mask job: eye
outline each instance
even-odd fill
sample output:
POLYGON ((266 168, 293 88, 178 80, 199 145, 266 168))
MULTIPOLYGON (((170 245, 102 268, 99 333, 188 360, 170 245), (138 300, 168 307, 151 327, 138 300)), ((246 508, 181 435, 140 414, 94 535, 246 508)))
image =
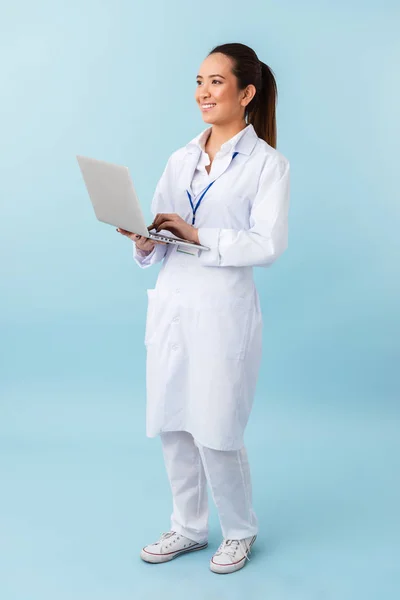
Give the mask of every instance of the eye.
MULTIPOLYGON (((219 80, 212 80, 213 85, 215 83, 217 83, 221 84, 223 83, 219 80)), ((197 80, 196 83, 198 85, 202 83, 201 81, 197 80)))

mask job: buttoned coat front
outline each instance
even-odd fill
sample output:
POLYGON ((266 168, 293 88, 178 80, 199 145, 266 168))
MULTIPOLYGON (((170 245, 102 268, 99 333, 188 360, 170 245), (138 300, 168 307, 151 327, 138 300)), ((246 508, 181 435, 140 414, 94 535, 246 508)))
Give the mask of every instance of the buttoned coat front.
MULTIPOLYGON (((224 144, 213 161, 209 182, 214 181, 195 214, 200 243, 211 249, 194 256, 180 251, 174 244, 158 245, 146 256, 134 246, 133 255, 138 266, 145 268, 163 261, 154 290, 149 288, 145 341, 147 352, 146 380, 147 392, 147 435, 152 438, 162 431, 186 430, 204 446, 220 450, 235 450, 243 446, 243 436, 253 402, 260 364, 262 347, 262 314, 253 276, 253 266, 269 267, 288 245, 289 162, 282 154, 258 137, 251 123, 236 142, 224 144)), ((152 213, 176 213, 191 224, 193 214, 186 190, 192 194, 192 180, 202 152, 199 140, 204 138, 205 131, 171 155, 156 188, 151 207, 152 213)))

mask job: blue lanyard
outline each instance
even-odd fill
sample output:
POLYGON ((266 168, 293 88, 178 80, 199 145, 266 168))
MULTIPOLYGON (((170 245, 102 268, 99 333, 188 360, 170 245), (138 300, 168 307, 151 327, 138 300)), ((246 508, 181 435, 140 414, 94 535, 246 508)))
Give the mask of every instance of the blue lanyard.
MULTIPOLYGON (((214 179, 205 189, 201 194, 201 195, 196 205, 194 205, 191 195, 187 189, 186 191, 192 210, 193 216, 192 221, 192 225, 194 225, 195 221, 196 213, 203 199, 207 192, 210 188, 215 182, 215 180, 214 179)), ((235 152, 232 156, 232 160, 235 158, 238 153, 239 152, 235 152)))

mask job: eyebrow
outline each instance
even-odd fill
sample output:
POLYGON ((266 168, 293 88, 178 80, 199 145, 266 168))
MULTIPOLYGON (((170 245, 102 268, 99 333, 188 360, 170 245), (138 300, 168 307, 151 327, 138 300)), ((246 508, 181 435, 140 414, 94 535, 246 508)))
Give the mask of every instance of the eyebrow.
MULTIPOLYGON (((220 77, 224 79, 226 78, 219 74, 213 74, 208 76, 211 78, 214 77, 220 77)), ((200 75, 197 75, 196 78, 204 78, 200 75)))

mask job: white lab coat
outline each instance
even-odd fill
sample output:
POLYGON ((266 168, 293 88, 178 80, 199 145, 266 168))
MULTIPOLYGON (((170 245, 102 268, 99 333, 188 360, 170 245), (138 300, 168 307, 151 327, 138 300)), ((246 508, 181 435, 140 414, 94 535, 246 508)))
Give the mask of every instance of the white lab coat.
MULTIPOLYGON (((282 154, 258 137, 252 125, 248 125, 245 132, 234 145, 223 144, 224 155, 213 163, 209 181, 216 180, 205 196, 196 214, 200 243, 211 248, 194 256, 179 252, 175 245, 157 245, 149 256, 143 257, 134 244, 133 256, 138 266, 145 268, 163 260, 155 288, 148 290, 148 306, 145 339, 147 350, 146 382, 147 386, 147 435, 152 438, 162 431, 187 431, 204 446, 218 450, 235 450, 243 447, 243 434, 251 411, 261 359, 262 341, 262 318, 259 300, 253 277, 253 266, 269 267, 287 247, 289 195, 289 162, 282 154), (239 153, 232 161, 233 152, 239 153)), ((192 223, 192 211, 186 191, 191 191, 192 179, 202 151, 198 141, 207 129, 188 144, 172 154, 158 183, 151 206, 152 213, 177 213, 188 223, 192 223)))

